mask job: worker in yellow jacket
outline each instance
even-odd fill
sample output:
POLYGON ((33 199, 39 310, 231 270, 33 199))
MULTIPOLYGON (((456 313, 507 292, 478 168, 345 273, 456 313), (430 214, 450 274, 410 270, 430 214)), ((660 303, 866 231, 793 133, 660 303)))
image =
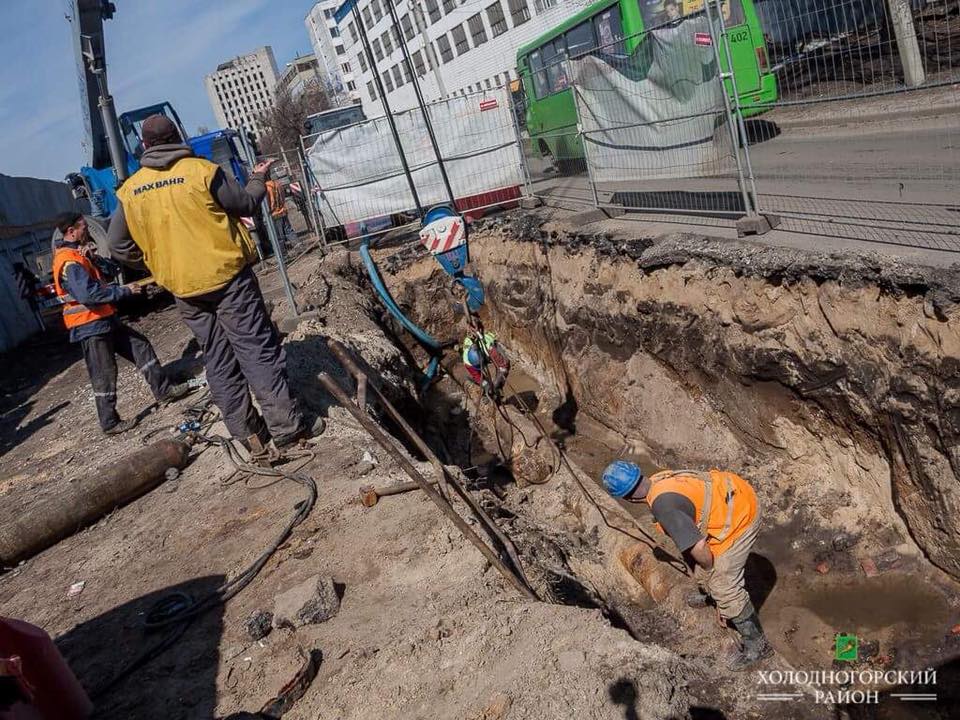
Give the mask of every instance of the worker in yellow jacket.
POLYGON ((145 152, 140 159, 141 167, 118 190, 119 207, 109 224, 108 241, 113 258, 130 265, 144 264, 159 285, 169 290, 174 296, 179 312, 203 348, 209 388, 230 433, 254 452, 266 453, 272 440, 278 448, 323 432, 322 418, 306 421, 291 393, 286 373, 285 353, 265 305, 258 283, 250 265, 256 257, 255 247, 240 217, 254 216, 266 192, 265 183, 272 161, 257 164, 246 187, 240 186, 216 164, 195 156, 190 147, 183 142, 175 125, 165 116, 155 114, 144 121, 141 132, 145 152), (253 390, 263 415, 253 405, 249 390, 253 390))

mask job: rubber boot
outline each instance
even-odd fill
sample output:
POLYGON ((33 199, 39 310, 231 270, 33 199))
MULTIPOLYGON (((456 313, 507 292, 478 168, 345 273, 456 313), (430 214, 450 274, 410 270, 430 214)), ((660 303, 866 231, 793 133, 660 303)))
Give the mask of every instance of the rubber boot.
POLYGON ((775 652, 768 642, 762 628, 757 613, 749 602, 744 609, 737 617, 730 621, 741 637, 741 647, 730 657, 729 668, 733 671, 743 671, 753 666, 761 660, 771 656, 775 652))
POLYGON ((324 418, 317 416, 311 420, 305 419, 300 427, 295 431, 274 438, 274 442, 277 448, 281 450, 295 444, 301 439, 308 440, 319 437, 326 430, 326 424, 324 418))

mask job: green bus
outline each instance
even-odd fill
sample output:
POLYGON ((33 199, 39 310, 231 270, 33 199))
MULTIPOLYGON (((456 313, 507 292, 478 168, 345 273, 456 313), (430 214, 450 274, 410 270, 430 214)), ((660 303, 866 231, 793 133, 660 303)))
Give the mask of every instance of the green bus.
MULTIPOLYGON (((517 64, 526 97, 526 125, 532 141, 542 156, 551 155, 560 169, 582 164, 583 150, 577 131, 576 109, 564 62, 567 58, 579 56, 599 48, 606 54, 623 55, 632 53, 641 42, 643 30, 673 23, 683 17, 704 11, 703 0, 599 0, 535 40, 520 47, 517 54, 517 64)), ((769 71, 766 45, 753 0, 723 0, 722 5, 743 116, 761 114, 777 97, 776 77, 769 71)), ((726 54, 720 51, 722 71, 727 71, 726 54)), ((728 93, 732 94, 731 82, 726 81, 728 93)))

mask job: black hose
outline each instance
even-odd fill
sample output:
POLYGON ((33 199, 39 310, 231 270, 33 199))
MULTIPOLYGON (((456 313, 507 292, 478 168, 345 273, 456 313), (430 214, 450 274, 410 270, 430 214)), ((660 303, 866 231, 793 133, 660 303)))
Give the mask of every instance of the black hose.
MULTIPOLYGON (((307 498, 296 504, 294 514, 268 548, 241 573, 202 598, 196 600, 186 593, 176 592, 166 595, 150 608, 144 621, 144 630, 149 633, 170 627, 170 633, 154 646, 145 651, 111 679, 91 693, 91 697, 97 699, 173 645, 183 636, 195 618, 213 608, 226 603, 250 584, 277 550, 290 536, 294 528, 306 519, 314 507, 318 493, 316 483, 310 476, 287 472, 283 470, 252 465, 244 461, 232 439, 222 437, 198 435, 197 439, 208 444, 220 446, 237 472, 293 481, 305 487, 307 491, 307 498)), ((200 410, 208 408, 212 400, 204 398, 190 407, 200 410)), ((310 460, 314 458, 314 453, 307 453, 310 460)))

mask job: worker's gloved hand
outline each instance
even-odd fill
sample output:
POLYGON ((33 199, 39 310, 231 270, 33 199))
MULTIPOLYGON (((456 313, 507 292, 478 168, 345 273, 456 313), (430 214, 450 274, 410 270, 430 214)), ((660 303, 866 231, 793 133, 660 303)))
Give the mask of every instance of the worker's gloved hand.
POLYGON ((503 387, 506 381, 506 373, 502 370, 498 370, 494 385, 494 389, 499 392, 503 387))

